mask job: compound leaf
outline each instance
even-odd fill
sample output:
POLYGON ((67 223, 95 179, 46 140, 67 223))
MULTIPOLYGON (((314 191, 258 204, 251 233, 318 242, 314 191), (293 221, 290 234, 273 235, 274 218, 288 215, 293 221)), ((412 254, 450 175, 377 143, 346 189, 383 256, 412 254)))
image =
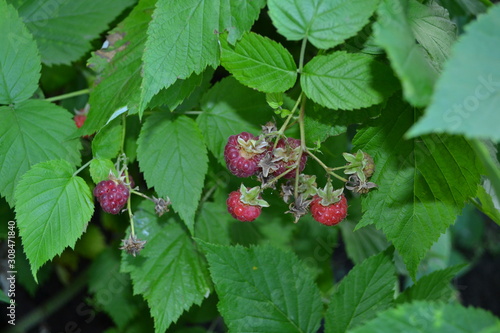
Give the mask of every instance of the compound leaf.
POLYGON ((268 93, 279 92, 284 92, 293 86, 297 77, 297 68, 291 54, 280 44, 272 40, 254 33, 248 33, 243 35, 242 39, 236 43, 234 47, 230 45, 223 39, 220 40, 221 46, 221 63, 227 70, 233 74, 236 79, 246 86, 268 93))
POLYGON ((40 76, 41 62, 37 47, 32 35, 28 31, 15 9, 4 1, 0 1, 0 44, 2 47, 0 49, 0 104, 8 104, 21 102, 31 97, 37 88, 40 76))
POLYGON ((219 65, 219 55, 218 32, 229 31, 228 41, 233 44, 244 32, 249 30, 259 14, 260 10, 265 4, 264 0, 249 1, 229 0, 193 0, 181 1, 159 0, 156 5, 153 19, 149 27, 145 52, 143 57, 144 65, 144 79, 141 88, 141 111, 153 97, 162 89, 170 86, 178 79, 185 79, 193 73, 200 73, 208 66, 215 68, 219 65))
POLYGON ((350 328, 357 326, 366 321, 374 317, 377 313, 386 309, 392 305, 394 292, 397 281, 395 267, 387 251, 364 260, 361 264, 355 266, 341 282, 338 288, 331 298, 330 303, 325 319, 325 332, 330 333, 345 332, 350 328))
POLYGON ((500 36, 495 33, 500 27, 500 6, 493 6, 486 14, 479 16, 477 20, 466 27, 466 32, 458 42, 454 45, 453 54, 446 64, 443 72, 436 86, 436 90, 432 102, 426 111, 425 115, 407 134, 412 137, 433 132, 456 134, 461 134, 471 138, 491 139, 500 143, 500 132, 497 125, 500 121, 500 114, 497 109, 500 102, 500 70, 497 65, 500 52, 500 36), (470 59, 475 59, 471 63, 470 59))
POLYGON ((232 77, 227 77, 215 84, 203 97, 201 101, 201 106, 203 113, 197 118, 197 122, 204 135, 204 139, 209 149, 220 162, 224 164, 223 152, 229 136, 238 134, 244 131, 251 132, 256 135, 261 129, 255 125, 266 118, 265 112, 272 111, 266 102, 265 95, 242 85, 232 77))
POLYGON ((441 333, 456 333, 458 327, 461 332, 467 333, 488 332, 496 332, 500 330, 500 320, 491 313, 481 309, 470 308, 466 308, 458 304, 449 304, 417 301, 409 304, 404 304, 392 309, 383 312, 365 325, 349 332, 352 333, 389 333, 412 332, 441 333))
POLYGON ((60 0, 56 1, 48 0, 40 0, 38 1, 27 1, 19 2, 18 10, 26 25, 33 35, 38 45, 44 63, 49 65, 56 64, 69 64, 78 59, 91 49, 91 41, 99 36, 101 32, 107 28, 109 23, 127 7, 132 4, 133 0, 112 0, 103 2, 98 0, 60 0))
POLYGON ((165 332, 168 327, 179 318, 182 313, 194 304, 200 305, 204 298, 210 294, 210 289, 208 272, 202 259, 186 230, 174 220, 170 220, 163 226, 157 223, 152 204, 142 207, 138 212, 136 228, 138 237, 142 240, 146 240, 145 248, 141 251, 140 256, 134 257, 123 253, 121 270, 130 273, 135 294, 141 294, 147 301, 153 318, 157 332, 165 332))
POLYGON ((183 116, 173 119, 168 112, 154 114, 148 118, 142 128, 138 141, 137 155, 140 167, 143 172, 148 186, 153 187, 162 198, 168 196, 171 200, 173 208, 177 211, 192 233, 194 224, 194 216, 204 183, 204 179, 208 168, 208 158, 202 135, 196 123, 190 118, 183 116))
POLYGON ((322 49, 331 48, 342 43, 346 39, 353 36, 366 25, 376 8, 380 0, 336 0, 326 1, 316 0, 310 1, 284 0, 269 0, 268 4, 269 8, 269 14, 279 33, 286 37, 289 40, 299 40, 306 38, 316 47, 322 49))
POLYGON ((377 61, 371 56, 364 54, 354 54, 340 51, 324 56, 317 56, 304 66, 303 73, 301 77, 301 86, 307 96, 317 103, 324 106, 335 110, 339 109, 350 110, 366 107, 380 103, 396 90, 397 83, 389 67, 377 61))
POLYGON ((52 159, 65 159, 75 165, 81 162, 79 151, 81 144, 79 138, 67 139, 75 131, 76 127, 68 111, 51 103, 39 100, 28 100, 10 107, 0 107, 0 114, 2 118, 0 122, 0 192, 12 207, 14 203, 13 193, 20 177, 32 166, 40 162, 52 159))
POLYGON ((24 174, 15 191, 16 206, 15 211, 20 234, 25 252, 30 262, 32 274, 36 277, 36 272, 44 263, 60 253, 68 246, 73 247, 77 239, 81 236, 92 216, 94 209, 93 197, 87 184, 82 178, 73 175, 75 167, 65 160, 52 160, 37 164, 24 174))
POLYGON ((241 246, 229 247, 200 242, 207 255, 211 274, 220 301, 218 307, 231 332, 316 332, 320 325, 322 305, 318 288, 314 283, 312 277, 295 255, 269 246, 261 246, 246 248, 241 246))
POLYGON ((476 194, 482 168, 472 148, 466 140, 460 137, 437 135, 427 136, 419 140, 404 140, 403 135, 413 123, 417 111, 393 97, 389 102, 381 117, 373 122, 373 126, 359 130, 354 139, 354 151, 361 149, 373 156, 376 166, 376 171, 371 181, 379 185, 378 189, 372 191, 361 200, 364 214, 357 227, 373 224, 384 232, 388 240, 392 242, 402 257, 412 277, 415 278, 418 265, 432 245, 439 237, 454 221, 468 199, 476 194))

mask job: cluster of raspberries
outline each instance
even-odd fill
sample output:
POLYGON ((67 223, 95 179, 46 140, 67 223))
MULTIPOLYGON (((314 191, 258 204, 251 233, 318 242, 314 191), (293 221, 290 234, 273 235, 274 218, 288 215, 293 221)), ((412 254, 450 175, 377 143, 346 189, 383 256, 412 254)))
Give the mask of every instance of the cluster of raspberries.
MULTIPOLYGON (((237 135, 230 136, 224 150, 224 155, 228 170, 237 177, 247 177, 256 176, 264 184, 278 177, 286 179, 296 178, 297 172, 301 173, 306 166, 307 154, 303 151, 300 140, 293 138, 280 138, 275 144, 272 140, 274 136, 264 133, 259 137, 247 132, 243 132, 237 135)), ((337 224, 347 216, 347 200, 341 191, 332 196, 327 200, 315 194, 311 200, 304 200, 304 196, 297 197, 295 203, 291 205, 291 212, 300 217, 310 210, 314 219, 323 224, 331 226, 337 224)), ((249 222, 255 220, 261 213, 262 207, 268 207, 267 202, 261 198, 261 188, 257 187, 250 189, 242 185, 238 191, 231 192, 226 202, 228 211, 236 219, 249 222)), ((300 175, 305 179, 309 176, 300 175)))
POLYGON ((257 137, 247 132, 243 132, 239 134, 230 136, 225 147, 224 155, 227 166, 230 172, 239 177, 249 177, 257 174, 259 178, 277 177, 283 173, 288 172, 282 177, 289 179, 294 178, 296 174, 296 168, 293 168, 300 156, 299 173, 304 169, 307 161, 307 154, 301 154, 300 140, 292 138, 281 138, 273 148, 273 142, 268 142, 264 136, 257 137))

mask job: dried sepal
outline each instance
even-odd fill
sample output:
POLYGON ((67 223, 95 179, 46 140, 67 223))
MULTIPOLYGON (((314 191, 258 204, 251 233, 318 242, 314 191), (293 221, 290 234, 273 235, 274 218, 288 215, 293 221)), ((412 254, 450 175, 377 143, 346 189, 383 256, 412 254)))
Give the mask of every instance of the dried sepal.
POLYGON ((135 235, 130 234, 128 238, 122 240, 123 244, 119 249, 124 251, 129 254, 134 256, 134 257, 140 253, 140 252, 144 247, 147 241, 143 241, 138 239, 135 235))

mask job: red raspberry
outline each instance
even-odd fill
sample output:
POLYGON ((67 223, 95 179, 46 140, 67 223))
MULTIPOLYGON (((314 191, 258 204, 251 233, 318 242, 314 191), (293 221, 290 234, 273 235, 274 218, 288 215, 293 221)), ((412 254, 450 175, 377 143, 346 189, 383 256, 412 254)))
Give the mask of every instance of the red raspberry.
POLYGON ((96 197, 104 211, 112 214, 116 214, 120 213, 127 201, 129 196, 129 189, 123 183, 112 180, 106 180, 98 183, 93 192, 94 196, 96 197))
POLYGON ((240 200, 241 194, 240 190, 234 191, 230 193, 229 197, 226 202, 228 211, 233 217, 241 221, 248 222, 254 221, 261 213, 262 207, 257 205, 249 205, 244 203, 240 200))
MULTIPOLYGON (((299 151, 297 148, 301 146, 301 140, 292 138, 287 138, 286 140, 282 139, 279 140, 274 152, 277 169, 273 174, 275 177, 281 174, 289 169, 292 165, 296 163, 298 157, 299 151)), ((307 156, 304 152, 301 156, 299 167, 299 172, 302 172, 305 167, 307 160, 307 156)), ((295 168, 284 176, 282 177, 288 179, 295 178, 296 174, 295 168)))
POLYGON ((239 134, 230 136, 224 150, 224 155, 227 166, 230 172, 239 177, 249 177, 257 173, 259 167, 258 165, 264 154, 267 143, 263 142, 258 142, 259 138, 247 132, 243 132, 239 134))
POLYGON ((74 119, 75 125, 76 123, 77 128, 81 128, 86 120, 87 116, 83 114, 76 114, 73 119, 74 119))
POLYGON ((332 226, 337 224, 341 222, 346 217, 347 213, 347 201, 344 195, 342 194, 339 201, 333 204, 324 207, 321 203, 322 199, 318 196, 314 197, 311 203, 310 210, 314 219, 319 222, 323 224, 328 226, 332 226))

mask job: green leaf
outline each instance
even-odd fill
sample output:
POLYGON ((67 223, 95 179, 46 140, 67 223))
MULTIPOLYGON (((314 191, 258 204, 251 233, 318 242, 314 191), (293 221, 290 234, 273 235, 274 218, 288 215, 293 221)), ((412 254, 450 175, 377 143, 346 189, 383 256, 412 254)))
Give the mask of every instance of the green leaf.
POLYGON ((217 159, 225 166, 223 154, 225 146, 230 135, 235 135, 245 131, 257 134, 262 129, 258 126, 264 124, 263 120, 271 117, 272 111, 266 102, 265 95, 242 85, 232 77, 227 77, 215 84, 203 97, 201 101, 201 106, 203 113, 197 118, 197 122, 203 134, 207 146, 217 159))
POLYGON ((350 110, 366 107, 380 103, 395 91, 397 85, 389 67, 377 61, 371 56, 364 54, 354 54, 341 51, 324 56, 317 56, 305 65, 301 79, 301 86, 307 96, 317 103, 324 106, 335 110, 339 109, 350 110))
POLYGON ((147 215, 142 217, 150 220, 143 225, 139 224, 136 228, 139 234, 148 235, 140 238, 147 241, 145 248, 141 251, 140 256, 135 257, 122 253, 122 271, 129 272, 133 282, 134 294, 142 294, 148 303, 155 325, 155 331, 164 332, 172 323, 176 321, 182 313, 194 304, 200 305, 204 298, 210 294, 209 276, 201 257, 188 234, 179 224, 172 220, 162 227, 158 225, 154 226, 155 232, 151 233, 147 231, 155 218, 150 207, 147 215))
POLYGON ((95 158, 91 161, 89 169, 92 180, 97 184, 101 181, 108 179, 110 172, 114 172, 116 168, 114 164, 110 159, 99 158, 95 158))
POLYGON ((123 128, 120 123, 116 123, 105 127, 97 134, 92 141, 92 148, 93 156, 98 158, 109 159, 115 158, 118 154, 121 148, 122 142, 123 128))
POLYGON ((89 270, 89 282, 88 280, 89 291, 93 296, 96 308, 102 310, 110 316, 118 327, 123 329, 138 312, 141 301, 139 297, 132 295, 132 286, 129 275, 120 273, 120 252, 116 249, 108 248, 97 257, 92 263, 89 270))
POLYGON ((215 68, 219 65, 219 55, 218 32, 229 31, 228 41, 233 44, 242 34, 250 29, 253 23, 257 18, 261 9, 265 4, 264 0, 249 1, 229 0, 192 0, 180 1, 158 0, 153 19, 149 27, 145 52, 143 57, 144 65, 144 79, 141 88, 141 111, 152 98, 161 89, 171 86, 177 79, 185 79, 193 73, 200 73, 208 66, 215 68))
POLYGON ((287 90, 293 86, 297 78, 297 67, 291 54, 280 44, 270 39, 254 33, 248 33, 243 35, 242 39, 236 43, 234 47, 230 45, 222 37, 220 41, 221 47, 221 63, 238 81, 247 86, 266 93, 283 92, 287 90))
POLYGON ((229 245, 231 241, 230 239, 229 230, 231 223, 234 223, 234 219, 228 214, 225 203, 220 201, 218 202, 207 202, 203 204, 199 213, 195 227, 195 237, 214 244, 229 245))
POLYGON ((491 186, 491 182, 487 182, 482 186, 478 186, 478 191, 477 196, 480 201, 481 205, 480 209, 484 213, 489 217, 496 223, 500 226, 500 208, 498 205, 498 198, 495 194, 494 190, 491 186))
POLYGON ((40 162, 52 159, 65 159, 75 165, 81 162, 79 150, 81 146, 80 138, 68 139, 76 128, 70 113, 66 110, 51 103, 39 100, 29 100, 10 107, 0 107, 0 113, 2 120, 0 124, 0 192, 12 207, 14 203, 13 193, 20 177, 32 166, 40 162))
POLYGON ((380 314, 374 319, 365 325, 349 332, 354 333, 394 333, 407 332, 411 333, 415 332, 436 333, 456 333, 458 328, 462 333, 495 332, 500 331, 500 320, 489 312, 481 309, 470 308, 466 308, 458 304, 448 304, 419 301, 409 304, 404 304, 396 308, 388 310, 380 314))
POLYGON ((36 40, 44 63, 49 65, 56 64, 68 64, 79 59, 92 48, 90 42, 98 37, 108 26, 124 9, 132 4, 133 0, 113 0, 104 2, 97 0, 60 0, 56 1, 46 0, 39 1, 24 1, 18 3, 18 10, 24 21, 36 40))
POLYGON ((312 146, 319 142, 323 142, 332 136, 336 136, 346 132, 349 125, 365 123, 371 119, 379 116, 382 108, 381 104, 364 109, 360 109, 353 112, 341 110, 333 111, 312 103, 306 106, 306 111, 304 119, 304 126, 306 141, 308 145, 312 146))
POLYGON ((408 8, 408 17, 410 25, 416 40, 424 49, 428 54, 430 63, 435 67, 437 71, 441 71, 443 65, 448 58, 451 52, 451 47, 456 38, 456 26, 450 19, 447 10, 435 2, 431 2, 426 5, 420 3, 414 0, 410 0, 408 8))
POLYGON ((393 302, 393 297, 397 281, 395 267, 388 252, 383 252, 365 260, 360 264, 355 266, 341 282, 337 290, 331 297, 329 307, 325 317, 325 333, 345 332, 350 328, 357 326, 370 319, 376 316, 377 313, 390 307, 393 302))
POLYGON ((382 0, 377 11, 378 19, 374 26, 375 39, 378 44, 385 49, 390 60, 391 65, 397 75, 402 82, 405 99, 415 106, 426 106, 429 102, 437 76, 436 68, 432 65, 427 54, 422 46, 416 43, 408 12, 409 6, 407 1, 399 0, 382 0))
POLYGON ((16 207, 16 218, 25 253, 30 261, 32 273, 36 277, 37 270, 46 262, 62 252, 68 246, 73 247, 77 239, 81 236, 92 216, 94 209, 92 194, 86 182, 81 178, 73 175, 75 169, 70 163, 64 160, 53 160, 37 164, 24 174, 15 191, 16 207))
POLYGON ((203 83, 201 82, 207 81, 204 75, 209 76, 213 75, 213 70, 207 70, 200 74, 193 74, 186 79, 178 79, 174 84, 167 88, 161 90, 158 94, 153 97, 148 106, 150 108, 163 105, 167 106, 169 110, 173 111, 178 106, 188 97, 192 94, 195 89, 203 83))
POLYGON ((460 137, 437 135, 427 136, 419 140, 404 140, 403 135, 412 124, 416 116, 413 109, 396 98, 392 98, 380 118, 373 122, 372 126, 359 130, 354 139, 354 151, 361 149, 372 156, 376 165, 376 170, 371 180, 380 186, 363 198, 362 203, 364 214, 357 228, 373 223, 378 229, 382 229, 388 240, 392 242, 403 258, 411 276, 415 278, 417 266, 435 241, 455 220, 461 212, 465 202, 476 193, 480 177, 481 166, 473 150, 467 141, 460 137))
POLYGON ((479 16, 477 20, 466 27, 466 32, 453 48, 453 55, 446 64, 445 68, 436 86, 436 90, 431 104, 426 111, 425 115, 407 134, 412 137, 433 132, 456 134, 461 134, 469 138, 484 138, 500 142, 500 132, 497 125, 500 121, 500 114, 497 109, 500 102, 500 70, 497 65, 500 52, 500 36, 495 33, 500 27, 500 6, 493 6, 487 14, 479 16), (470 59, 475 59, 471 64, 470 59))
POLYGON ((142 81, 141 71, 142 65, 142 57, 147 36, 146 31, 151 20, 151 16, 156 0, 142 0, 126 18, 112 32, 108 39, 118 39, 107 49, 102 49, 96 52, 88 67, 97 68, 95 59, 104 57, 107 65, 101 74, 97 85, 90 93, 89 102, 91 108, 86 121, 81 130, 82 134, 92 134, 99 130, 120 110, 128 111, 130 114, 137 113, 141 93, 140 88, 142 81))
POLYGON ((199 241, 206 252, 212 278, 220 300, 218 307, 230 332, 316 332, 320 325, 322 306, 319 291, 308 272, 295 255, 269 246, 262 246, 247 248, 241 246, 227 247, 210 244, 199 241))
POLYGON ((378 230, 373 226, 370 225, 355 231, 356 224, 350 220, 346 220, 339 225, 346 248, 347 256, 352 260, 355 265, 359 264, 367 258, 380 252, 386 249, 389 245, 383 233, 378 230))
POLYGON ((156 113, 149 117, 144 124, 139 137, 137 155, 141 170, 149 187, 153 187, 161 197, 170 197, 173 207, 184 221, 192 233, 194 225, 194 217, 200 198, 206 172, 208 168, 208 160, 207 153, 200 130, 193 120, 185 116, 171 119, 169 113, 156 113))
POLYGON ((449 300, 453 291, 450 285, 450 282, 465 265, 457 265, 441 270, 435 271, 419 279, 415 284, 408 288, 396 298, 396 303, 412 302, 417 300, 438 301, 440 300, 445 302, 449 300))
POLYGON ((31 97, 38 87, 38 82, 40 78, 41 62, 39 54, 33 37, 28 31, 15 9, 4 1, 0 1, 0 45, 3 45, 0 49, 0 104, 8 104, 21 102, 31 97))
POLYGON ((282 0, 269 0, 268 4, 269 8, 269 14, 279 33, 286 37, 289 40, 300 40, 306 38, 316 47, 322 49, 331 48, 342 43, 346 39, 353 36, 368 23, 380 0, 356 0, 352 1, 338 0, 324 1, 318 0, 310 1, 282 0))

